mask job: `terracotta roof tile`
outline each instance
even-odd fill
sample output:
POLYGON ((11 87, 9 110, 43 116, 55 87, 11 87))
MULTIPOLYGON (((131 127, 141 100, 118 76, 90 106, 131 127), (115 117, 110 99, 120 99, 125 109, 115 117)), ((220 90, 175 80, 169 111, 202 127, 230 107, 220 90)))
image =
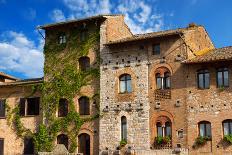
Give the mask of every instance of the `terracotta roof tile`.
POLYGON ((215 49, 210 50, 209 52, 191 59, 183 61, 183 63, 189 64, 192 63, 197 63, 210 62, 221 61, 225 61, 232 60, 232 46, 227 46, 229 47, 226 47, 215 49))
POLYGON ((3 72, 0 72, 0 76, 7 78, 7 79, 18 80, 18 78, 14 77, 3 72))
POLYGON ((34 79, 29 79, 19 80, 12 82, 8 82, 0 83, 0 87, 5 86, 11 86, 22 85, 31 84, 42 83, 43 82, 43 78, 32 78, 34 79))
POLYGON ((122 39, 114 41, 112 41, 105 44, 107 45, 111 45, 120 43, 124 43, 133 41, 137 41, 147 39, 161 37, 165 36, 176 35, 182 33, 183 33, 184 30, 187 30, 187 28, 177 28, 179 29, 169 30, 168 30, 156 32, 141 34, 134 35, 131 37, 129 37, 122 39))
POLYGON ((72 20, 61 22, 56 23, 48 24, 42 26, 38 26, 37 29, 45 29, 58 26, 68 24, 78 23, 88 21, 95 19, 103 19, 107 17, 108 16, 124 16, 121 14, 101 14, 103 15, 98 15, 85 18, 78 19, 72 20))

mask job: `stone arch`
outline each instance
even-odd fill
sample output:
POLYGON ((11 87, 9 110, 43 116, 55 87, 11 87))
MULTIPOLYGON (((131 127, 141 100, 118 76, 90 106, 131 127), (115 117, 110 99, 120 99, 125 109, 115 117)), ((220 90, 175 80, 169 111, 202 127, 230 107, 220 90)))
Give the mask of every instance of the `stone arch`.
POLYGON ((83 153, 83 155, 93 155, 93 144, 94 146, 93 141, 94 143, 93 138, 93 131, 89 130, 91 129, 86 128, 82 128, 79 132, 78 137, 78 151, 79 153, 83 153))
POLYGON ((115 98, 119 101, 117 102, 126 102, 133 101, 135 97, 135 93, 137 89, 136 85, 136 81, 137 79, 135 74, 131 68, 127 67, 128 68, 125 68, 121 70, 117 70, 115 76, 116 78, 117 76, 115 83, 115 96, 116 94, 115 98), (123 75, 124 74, 129 74, 131 77, 131 85, 132 91, 129 93, 120 93, 120 84, 119 86, 120 81, 120 79, 119 81, 121 75, 123 75))
POLYGON ((69 139, 67 135, 63 134, 59 134, 57 137, 57 144, 63 144, 67 149, 68 151, 69 145, 69 139))
POLYGON ((170 75, 173 75, 173 71, 170 65, 168 64, 154 64, 156 65, 152 65, 150 70, 149 74, 150 88, 155 89, 156 89, 156 78, 155 78, 157 73, 160 73, 164 75, 164 73, 169 71, 170 75))
POLYGON ((174 118, 172 114, 170 112, 162 110, 163 111, 161 111, 154 113, 153 114, 151 117, 150 127, 151 129, 150 134, 151 134, 150 138, 151 136, 151 144, 154 144, 154 140, 156 136, 157 138, 157 132, 158 134, 157 127, 157 122, 160 122, 162 127, 163 126, 164 126, 166 122, 170 122, 171 124, 171 129, 172 127, 171 131, 171 133, 172 131, 171 135, 175 134, 173 132, 174 132, 173 127, 175 125, 172 125, 176 122, 174 122, 174 118))

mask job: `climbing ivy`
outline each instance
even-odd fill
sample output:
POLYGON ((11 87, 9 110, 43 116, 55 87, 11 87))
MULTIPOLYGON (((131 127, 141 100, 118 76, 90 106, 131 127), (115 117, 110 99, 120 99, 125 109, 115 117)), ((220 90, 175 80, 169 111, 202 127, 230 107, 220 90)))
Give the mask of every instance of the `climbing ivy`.
POLYGON ((31 96, 39 90, 42 92, 42 100, 41 105, 44 122, 40 124, 37 132, 33 133, 29 130, 25 128, 20 120, 19 107, 17 106, 12 110, 8 107, 11 115, 8 116, 8 122, 12 121, 16 134, 20 137, 31 136, 34 140, 36 151, 51 151, 53 147, 54 141, 60 131, 68 135, 70 144, 69 151, 72 152, 76 151, 77 145, 76 141, 79 130, 85 122, 94 120, 100 116, 99 109, 99 90, 96 90, 94 95, 88 97, 96 102, 98 111, 97 114, 84 119, 80 117, 79 113, 76 111, 73 99, 77 96, 81 96, 80 90, 84 86, 90 85, 95 80, 99 80, 100 75, 99 70, 99 65, 100 61, 99 54, 99 32, 92 32, 85 41, 80 41, 78 36, 80 36, 78 29, 72 29, 68 35, 68 39, 66 44, 59 44, 55 42, 51 42, 57 37, 57 32, 51 32, 48 40, 44 48, 45 60, 45 65, 44 69, 45 79, 43 84, 37 84, 32 86, 32 92, 28 95, 31 96), (96 68, 92 68, 85 71, 78 70, 78 59, 83 56, 87 56, 90 50, 94 50, 97 57, 96 68), (58 107, 59 101, 62 97, 68 100, 69 108, 69 112, 66 117, 60 118, 56 117, 56 111, 58 107))

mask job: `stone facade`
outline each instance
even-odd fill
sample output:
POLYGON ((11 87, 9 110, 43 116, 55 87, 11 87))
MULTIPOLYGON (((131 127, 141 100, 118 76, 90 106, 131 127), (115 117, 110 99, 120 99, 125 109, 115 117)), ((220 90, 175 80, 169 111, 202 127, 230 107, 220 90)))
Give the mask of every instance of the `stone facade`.
MULTIPOLYGON (((73 27, 77 28, 81 25, 87 26, 90 31, 100 30, 100 41, 99 43, 101 64, 97 67, 96 62, 98 57, 92 48, 87 56, 90 58, 90 66, 100 68, 100 81, 96 80, 89 85, 82 88, 80 94, 87 96, 92 96, 96 90, 100 88, 100 119, 95 120, 84 124, 79 131, 79 135, 86 134, 90 136, 90 155, 105 154, 116 154, 124 151, 128 151, 132 154, 145 155, 174 154, 181 150, 181 154, 228 154, 232 152, 232 147, 223 141, 223 130, 222 121, 232 119, 231 110, 232 104, 230 100, 232 99, 231 86, 222 89, 217 87, 216 69, 220 67, 227 67, 229 70, 229 83, 232 84, 232 68, 230 59, 226 59, 222 61, 213 60, 215 61, 192 63, 185 63, 185 61, 204 56, 205 53, 213 52, 214 46, 203 26, 192 24, 185 28, 139 35, 133 35, 124 21, 124 16, 120 15, 103 15, 75 21, 48 25, 40 28, 46 29, 46 44, 53 40, 52 32, 62 31, 68 34, 73 27), (202 121, 207 121, 211 123, 212 133, 212 139, 203 146, 199 147, 194 147, 196 138, 199 136, 199 130, 198 123, 202 121), (197 86, 197 71, 203 68, 207 68, 210 73, 210 89, 199 89, 197 86), (120 92, 120 77, 123 75, 130 75, 131 79, 131 92, 124 93, 120 92), (158 74, 164 79, 164 74, 168 74, 170 81, 170 86, 164 89, 157 89, 159 86, 156 78, 158 74), (127 138, 126 139, 127 143, 124 147, 120 146, 122 139, 122 117, 126 117, 127 138), (158 132, 162 127, 162 134, 170 136, 170 141, 161 145, 157 145, 158 132), (154 54, 154 45, 159 45, 160 50, 159 54, 154 54), (158 124, 162 125, 158 130, 158 124), (166 134, 170 131, 170 135, 166 134)), ((0 119, 0 138, 4 138, 4 152, 7 154, 21 154, 23 149, 23 144, 22 140, 17 138, 13 130, 7 126, 7 119, 0 119), (14 145, 14 150, 10 149, 14 145), (13 138, 14 144, 11 143, 13 138)), ((18 102, 18 98, 24 96, 29 93, 30 85, 2 85, 0 89, 0 98, 6 98, 7 94, 12 93, 8 100, 10 106, 14 107, 18 102)), ((41 120, 41 116, 27 117, 21 119, 27 127, 35 131, 41 120)), ((97 109, 94 102, 90 102, 90 114, 95 114, 97 109)), ((78 103, 80 95, 76 95, 74 99, 74 103, 78 103)), ((52 77, 45 73, 45 81, 52 77)), ((45 59, 45 66, 49 68, 49 62, 45 59)), ((69 50, 65 49, 62 54, 68 54, 69 50)), ((74 104, 77 111, 79 111, 78 104, 74 104)), ((38 91, 37 96, 41 96, 38 91)))

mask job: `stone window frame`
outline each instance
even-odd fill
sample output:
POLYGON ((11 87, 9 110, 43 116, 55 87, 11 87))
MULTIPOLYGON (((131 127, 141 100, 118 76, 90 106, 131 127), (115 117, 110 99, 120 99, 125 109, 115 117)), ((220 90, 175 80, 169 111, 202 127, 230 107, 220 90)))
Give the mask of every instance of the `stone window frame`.
POLYGON ((128 128, 127 117, 126 116, 122 116, 121 119, 121 140, 126 140, 127 142, 127 138, 128 128), (123 128, 124 127, 126 128, 123 128))
POLYGON ((33 96, 35 97, 24 98, 20 98, 19 104, 20 106, 19 105, 20 109, 20 116, 23 117, 28 117, 39 116, 40 114, 40 97, 39 97, 33 96), (36 110, 38 111, 33 114, 29 114, 29 110, 30 112, 29 107, 30 107, 29 104, 28 100, 30 99, 34 99, 33 98, 37 99, 38 104, 37 107, 38 109, 36 110))
POLYGON ((67 42, 67 36, 65 32, 60 32, 57 39, 58 39, 58 44, 62 45, 60 44, 66 44, 67 42))
POLYGON ((91 67, 90 62, 90 58, 87 56, 83 56, 79 58, 78 61, 79 66, 79 70, 84 71, 88 71, 86 70, 90 69, 90 65, 91 67))
POLYGON ((210 89, 210 86, 211 78, 209 69, 205 68, 197 70, 196 79, 197 77, 197 88, 202 90, 206 89, 210 89), (199 84, 200 81, 198 80, 200 79, 199 76, 201 74, 203 74, 203 87, 200 87, 199 84), (208 88, 205 83, 206 79, 205 81, 206 75, 207 73, 209 76, 209 83, 208 88))
POLYGON ((230 74, 229 69, 228 67, 219 67, 221 68, 217 68, 216 71, 216 78, 217 88, 224 87, 229 87, 230 76, 229 75, 230 74), (218 73, 220 72, 222 72, 222 84, 220 87, 219 85, 218 73), (229 73, 228 74, 228 81, 227 80, 228 85, 225 85, 225 81, 224 76, 225 76, 225 72, 229 73))
POLYGON ((136 81, 137 83, 136 78, 137 80, 136 75, 134 72, 132 68, 126 67, 128 68, 121 69, 123 70, 119 70, 114 74, 115 80, 115 98, 117 101, 118 102, 129 102, 134 101, 135 97, 135 91, 137 91, 138 87, 137 89, 136 81), (132 92, 130 93, 120 93, 120 86, 119 82, 120 84, 119 77, 124 74, 128 74, 131 75, 131 80, 132 78, 131 82, 132 92))
POLYGON ((59 117, 63 117, 67 116, 67 115, 69 111, 69 103, 67 99, 65 98, 60 98, 59 101, 57 113, 58 118, 59 117), (65 105, 61 105, 61 103, 63 104, 65 105), (60 102, 63 101, 65 102, 60 102), (66 107, 63 107, 64 106, 66 107))
POLYGON ((6 118, 6 99, 0 99, 0 108, 3 108, 0 114, 1 114, 0 116, 0 120, 2 118, 6 118))
POLYGON ((171 89, 171 75, 172 75, 170 70, 166 67, 164 66, 162 66, 158 68, 155 70, 155 86, 156 90, 169 90, 171 89), (161 78, 161 87, 159 88, 157 88, 158 84, 157 83, 157 78, 161 78), (170 86, 169 87, 165 86, 167 85, 167 83, 166 79, 169 78, 169 84, 170 86), (165 74, 169 74, 169 76, 165 76, 165 74), (158 73, 160 76, 161 77, 157 77, 158 73))
POLYGON ((68 151, 69 147, 69 139, 68 135, 67 135, 63 133, 62 133, 58 135, 56 139, 57 140, 57 144, 63 144, 65 146, 68 151), (65 140, 66 143, 66 141, 67 139, 67 143, 64 144, 64 142, 61 141, 64 141, 65 140), (65 138, 65 139, 58 139, 60 138, 65 138))
POLYGON ((125 73, 119 76, 119 93, 121 94, 132 93, 133 90, 132 85, 132 78, 130 74, 125 73), (125 85, 125 90, 123 93, 121 90, 121 82, 124 81, 125 85), (132 90, 128 91, 128 81, 130 81, 131 89, 132 90), (124 78, 125 76, 125 80, 122 80, 122 78, 124 78))
POLYGON ((166 124, 168 123, 171 125, 169 126, 171 130, 170 131, 170 135, 167 136, 173 137, 172 136, 172 123, 170 118, 166 116, 159 116, 156 121, 156 125, 155 123, 156 127, 157 132, 156 135, 159 136, 158 132, 158 128, 157 124, 159 123, 161 125, 162 129, 162 137, 165 137, 167 135, 167 131, 166 124))
POLYGON ((198 122, 198 135, 200 136, 207 137, 211 139, 212 139, 212 127, 211 122, 207 121, 203 120, 205 121, 202 121, 198 122), (202 136, 200 132, 202 132, 200 130, 201 124, 205 126, 204 127, 203 135, 202 136), (207 128, 208 123, 210 126, 210 133, 208 133, 207 128))
POLYGON ((79 106, 78 104, 79 108, 79 114, 85 116, 86 115, 90 115, 91 111, 90 110, 90 101, 89 97, 85 96, 81 96, 80 98, 79 96, 78 102, 79 106), (84 107, 84 112, 81 112, 83 109, 81 109, 81 107, 80 103, 81 105, 80 100, 83 99, 88 99, 86 100, 88 103, 87 107, 86 104, 84 107), (87 108, 87 111, 86 109, 87 108))
POLYGON ((152 55, 160 55, 161 53, 161 47, 160 43, 155 43, 153 44, 152 45, 152 55), (158 46, 159 50, 157 51, 156 51, 158 46))
POLYGON ((0 138, 0 140, 2 143, 2 150, 0 150, 0 155, 4 155, 4 138, 0 138))
POLYGON ((232 119, 226 119, 222 121, 223 134, 225 137, 225 125, 223 124, 228 123, 229 124, 228 128, 229 126, 229 131, 228 135, 231 134, 232 134, 232 119))

